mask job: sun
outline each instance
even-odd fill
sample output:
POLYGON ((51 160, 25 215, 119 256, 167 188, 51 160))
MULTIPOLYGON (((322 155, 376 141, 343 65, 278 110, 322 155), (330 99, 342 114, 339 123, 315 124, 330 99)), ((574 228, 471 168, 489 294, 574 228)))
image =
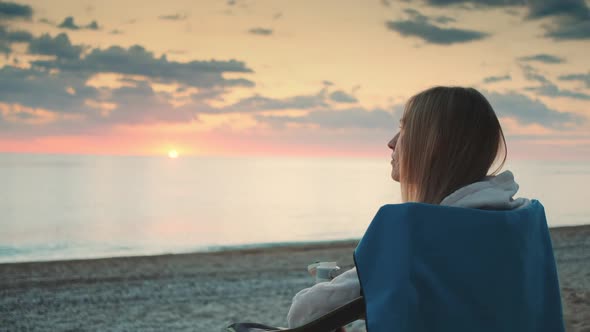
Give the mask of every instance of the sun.
POLYGON ((168 152, 168 157, 172 159, 174 159, 178 158, 179 155, 177 151, 175 150, 171 150, 169 151, 168 152))

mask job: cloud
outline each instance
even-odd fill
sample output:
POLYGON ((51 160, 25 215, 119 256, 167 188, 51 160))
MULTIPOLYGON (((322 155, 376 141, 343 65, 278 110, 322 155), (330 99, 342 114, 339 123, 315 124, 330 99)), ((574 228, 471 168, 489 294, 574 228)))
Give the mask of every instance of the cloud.
POLYGON ((507 81, 511 80, 511 76, 509 75, 504 75, 502 76, 493 76, 485 77, 483 80, 483 82, 487 84, 492 83, 500 82, 503 81, 507 81))
POLYGON ((566 40, 579 40, 590 39, 590 10, 587 3, 583 0, 535 0, 529 2, 529 18, 541 18, 549 16, 554 16, 553 22, 544 26, 545 30, 545 36, 557 41, 566 40))
POLYGON ((545 84, 549 84, 551 83, 545 76, 540 74, 536 69, 529 65, 522 65, 520 66, 526 79, 530 81, 534 81, 545 84))
POLYGON ((478 9, 488 7, 519 7, 528 8, 528 13, 525 19, 532 20, 546 18, 551 18, 553 22, 544 25, 545 32, 544 36, 557 41, 564 40, 579 40, 590 39, 590 10, 585 0, 482 0, 426 0, 427 4, 434 6, 460 6, 465 9, 478 9))
POLYGON ((515 92, 502 93, 488 92, 484 91, 484 95, 488 98, 496 113, 501 117, 510 117, 514 118, 520 123, 524 125, 535 124, 539 124, 545 127, 560 129, 569 125, 574 125, 584 121, 584 118, 574 113, 562 112, 557 111, 548 107, 539 100, 534 100, 522 94, 515 92))
POLYGON ((449 45, 457 43, 465 43, 483 39, 489 37, 488 33, 472 30, 464 29, 440 27, 430 23, 431 18, 423 15, 416 10, 408 8, 405 12, 411 17, 407 20, 387 21, 385 26, 389 29, 407 37, 417 37, 429 43, 441 45, 449 45))
POLYGON ((12 51, 11 47, 10 47, 12 43, 22 43, 29 42, 33 37, 31 33, 27 31, 20 30, 16 30, 8 31, 5 27, 0 25, 0 53, 10 54, 12 51))
POLYGON ((590 72, 587 73, 563 75, 559 76, 559 79, 565 81, 579 81, 585 83, 586 88, 590 88, 590 72))
POLYGON ((99 26, 97 22, 96 21, 93 21, 85 27, 88 29, 91 30, 99 30, 99 26))
POLYGON ((540 62, 548 64, 553 64, 564 63, 566 59, 552 55, 546 54, 538 54, 534 55, 526 56, 518 58, 518 60, 526 62, 540 62))
POLYGON ((354 103, 358 102, 357 98, 352 95, 345 92, 341 90, 333 91, 330 95, 330 99, 333 101, 340 103, 354 103))
POLYGON ((73 30, 77 30, 81 28, 80 27, 74 23, 74 18, 70 16, 71 17, 66 17, 62 23, 57 26, 60 28, 69 29, 73 30))
POLYGON ((177 13, 178 14, 162 15, 158 17, 158 18, 162 20, 167 20, 176 21, 183 20, 187 19, 188 16, 186 14, 182 15, 177 13))
POLYGON ((56 25, 56 23, 46 18, 42 18, 37 21, 40 23, 41 23, 49 25, 56 25))
POLYGON ((444 16, 437 16, 433 18, 435 22, 442 24, 453 23, 451 22, 456 22, 456 19, 452 18, 453 17, 446 16, 442 15, 444 16))
POLYGON ((83 47, 78 45, 72 45, 66 33, 61 33, 54 38, 53 38, 48 34, 44 34, 37 38, 32 39, 29 44, 28 52, 32 54, 49 55, 55 56, 59 59, 78 59, 83 51, 83 47))
POLYGON ((73 73, 77 72, 81 74, 90 75, 98 73, 115 73, 129 75, 140 75, 164 83, 170 83, 174 82, 196 87, 207 88, 218 86, 243 86, 250 87, 254 85, 252 81, 242 78, 235 78, 227 79, 223 77, 223 73, 251 73, 252 71, 242 62, 234 60, 224 61, 213 60, 205 61, 195 61, 185 62, 169 61, 165 55, 158 58, 151 52, 138 45, 127 48, 112 46, 104 50, 96 48, 92 50, 82 58, 74 58, 32 61, 32 65, 44 69, 56 69, 60 71, 73 73))
POLYGON ((247 31, 252 34, 264 36, 268 36, 273 34, 273 30, 271 29, 256 27, 258 28, 253 28, 247 31))
POLYGON ((540 95, 551 97, 564 97, 583 100, 590 100, 590 95, 585 93, 568 90, 561 89, 554 84, 548 83, 549 84, 544 84, 538 87, 530 87, 524 88, 529 91, 533 91, 540 95))
POLYGON ((433 6, 445 6, 460 5, 464 8, 468 9, 471 8, 492 7, 517 6, 521 6, 526 4, 526 0, 425 0, 426 3, 433 6), (466 7, 467 4, 473 7, 466 7))
POLYGON ((281 128, 287 124, 304 124, 317 125, 321 128, 332 129, 380 129, 391 130, 395 129, 399 119, 398 115, 392 111, 388 111, 381 109, 368 110, 363 108, 352 108, 338 111, 332 110, 324 110, 310 111, 307 115, 295 117, 293 116, 278 116, 274 115, 262 116, 256 116, 259 121, 268 123, 281 128))
POLYGON ((157 92, 146 82, 137 82, 137 86, 125 86, 112 90, 107 101, 116 105, 109 113, 109 115, 97 119, 98 122, 114 123, 119 124, 136 124, 159 123, 163 122, 174 123, 190 122, 196 119, 197 115, 197 109, 193 107, 182 107, 176 108, 171 103, 172 96, 164 92, 157 92))
POLYGON ((572 17, 583 19, 587 19, 590 13, 587 5, 584 0, 529 0, 528 3, 529 11, 528 18, 541 18, 558 15, 566 15, 572 17))
POLYGON ((75 23, 74 19, 75 18, 71 16, 64 18, 64 21, 57 26, 59 28, 73 30, 87 29, 90 30, 99 30, 99 26, 97 22, 93 21, 89 24, 85 26, 80 26, 75 23))
POLYGON ((309 95, 299 95, 280 99, 264 97, 260 95, 256 95, 242 99, 235 103, 217 110, 219 113, 242 112, 254 112, 274 110, 288 110, 292 109, 301 110, 306 110, 328 106, 326 102, 324 94, 322 90, 321 93, 309 95))
POLYGON ((443 15, 439 16, 435 16, 429 17, 422 14, 422 13, 415 9, 411 8, 405 8, 407 9, 402 10, 412 18, 412 19, 420 21, 427 21, 432 20, 438 23, 442 24, 446 24, 451 22, 455 22, 457 21, 453 18, 446 16, 443 15))
POLYGON ((0 18, 11 19, 16 18, 20 18, 31 19, 33 12, 32 7, 28 5, 23 5, 11 2, 0 2, 0 18))
POLYGON ((585 93, 562 89, 561 89, 543 75, 539 73, 536 69, 527 65, 523 65, 525 66, 521 66, 524 75, 527 80, 533 81, 541 83, 540 86, 532 87, 528 87, 524 89, 528 91, 532 91, 540 95, 551 97, 563 97, 584 100, 590 100, 590 95, 585 93))
MULTIPOLYGON (((86 78, 75 74, 61 73, 54 73, 33 68, 25 69, 5 65, 0 71, 0 103, 11 105, 17 104, 28 108, 45 110, 58 115, 77 115, 79 120, 75 123, 64 123, 59 126, 60 130, 68 132, 82 128, 90 129, 98 127, 107 127, 117 124, 130 124, 166 122, 189 122, 194 120, 200 111, 198 102, 193 103, 190 107, 174 107, 172 102, 174 98, 170 93, 155 91, 147 81, 134 81, 132 86, 124 86, 112 89, 86 86, 86 78), (99 106, 103 103, 110 105, 107 112, 99 106)), ((38 133, 43 135, 43 130, 38 133)))
POLYGON ((578 19, 564 18, 557 20, 552 24, 546 26, 546 32, 544 36, 552 39, 557 41, 566 40, 579 40, 590 39, 590 17, 584 20, 578 19))
POLYGON ((78 113, 87 109, 83 102, 89 98, 94 98, 98 96, 98 91, 94 88, 85 85, 86 78, 75 75, 68 75, 35 69, 26 69, 9 66, 0 67, 0 102, 10 104, 14 103, 33 108, 37 108, 48 109, 56 112, 73 113, 78 113))

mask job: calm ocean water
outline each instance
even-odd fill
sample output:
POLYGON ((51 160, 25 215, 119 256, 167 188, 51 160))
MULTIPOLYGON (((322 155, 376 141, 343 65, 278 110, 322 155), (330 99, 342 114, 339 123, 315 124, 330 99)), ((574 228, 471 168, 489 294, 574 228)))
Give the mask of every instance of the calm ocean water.
MULTIPOLYGON (((32 261, 202 251, 227 246, 360 238, 374 214, 381 205, 400 202, 399 185, 389 179, 389 160, 346 159, 244 158, 183 158, 35 155, 0 154, 0 262, 32 261)), ((551 226, 590 224, 590 205, 587 201, 587 188, 590 183, 590 163, 571 163, 540 161, 519 161, 510 163, 505 168, 513 171, 521 189, 518 196, 537 198, 545 205, 551 226)))

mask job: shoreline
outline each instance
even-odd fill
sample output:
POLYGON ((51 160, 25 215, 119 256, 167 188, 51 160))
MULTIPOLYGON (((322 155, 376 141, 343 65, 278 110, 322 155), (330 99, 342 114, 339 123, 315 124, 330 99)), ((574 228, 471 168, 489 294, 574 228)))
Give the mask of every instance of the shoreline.
MULTIPOLYGON (((358 243, 360 239, 351 238, 347 239, 326 240, 312 241, 275 242, 263 243, 258 243, 235 245, 220 245, 205 247, 201 250, 192 250, 176 252, 149 254, 128 255, 80 258, 72 258, 24 261, 8 262, 0 262, 0 266, 14 264, 22 264, 63 263, 73 261, 82 261, 105 260, 122 258, 122 259, 171 256, 222 253, 240 253, 257 252, 267 250, 296 250, 299 248, 311 248, 318 249, 328 247, 348 246, 353 243, 358 243)), ((585 224, 581 225, 572 225, 549 227, 551 233, 572 232, 590 230, 590 224, 585 224)))

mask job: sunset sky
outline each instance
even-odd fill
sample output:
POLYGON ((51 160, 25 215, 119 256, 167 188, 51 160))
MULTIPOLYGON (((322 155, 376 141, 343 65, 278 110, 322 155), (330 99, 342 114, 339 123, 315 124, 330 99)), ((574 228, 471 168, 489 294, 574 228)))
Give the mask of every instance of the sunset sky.
POLYGON ((590 160, 590 0, 355 0, 287 0, 171 1, 107 0, 98 1, 40 0, 0 3, 0 152, 68 153, 130 155, 166 155, 176 149, 180 155, 265 156, 319 156, 388 157, 386 143, 396 131, 405 100, 417 92, 435 85, 474 86, 488 97, 504 125, 511 158, 566 160, 590 160))

